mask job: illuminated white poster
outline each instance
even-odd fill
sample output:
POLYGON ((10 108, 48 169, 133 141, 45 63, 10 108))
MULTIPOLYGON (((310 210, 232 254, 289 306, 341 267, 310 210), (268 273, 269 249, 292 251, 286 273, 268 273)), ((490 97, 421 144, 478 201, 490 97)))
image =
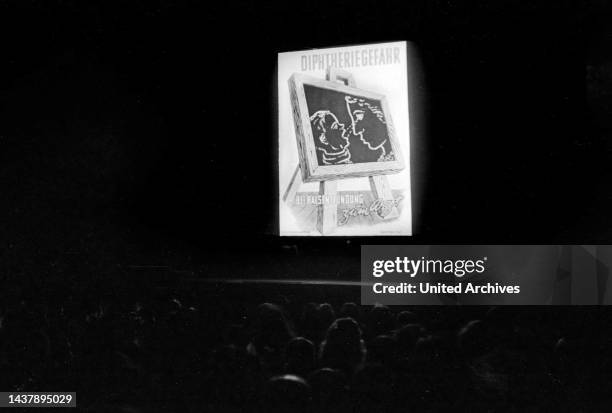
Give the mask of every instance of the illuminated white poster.
POLYGON ((333 236, 412 235, 410 172, 410 146, 408 101, 407 42, 386 43, 279 53, 278 60, 279 202, 279 234, 285 236, 333 236))

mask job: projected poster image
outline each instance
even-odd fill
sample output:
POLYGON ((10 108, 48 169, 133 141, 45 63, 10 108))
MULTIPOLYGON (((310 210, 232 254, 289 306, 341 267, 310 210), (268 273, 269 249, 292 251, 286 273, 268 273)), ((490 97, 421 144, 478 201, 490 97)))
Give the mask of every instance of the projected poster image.
POLYGON ((409 154, 409 133, 406 41, 381 44, 280 53, 278 57, 279 161, 279 234, 289 236, 335 236, 412 235, 409 154))

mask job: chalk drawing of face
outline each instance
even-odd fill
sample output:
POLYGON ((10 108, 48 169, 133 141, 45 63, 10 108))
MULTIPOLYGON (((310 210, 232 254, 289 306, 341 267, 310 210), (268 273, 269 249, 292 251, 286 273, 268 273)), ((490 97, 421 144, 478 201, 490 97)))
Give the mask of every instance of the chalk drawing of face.
POLYGON ((351 119, 351 126, 353 134, 360 137, 360 140, 371 150, 375 150, 384 149, 383 146, 388 139, 386 124, 383 112, 375 105, 373 105, 363 99, 351 96, 345 96, 345 99, 348 113, 351 119))
POLYGON ((336 116, 329 110, 319 110, 310 117, 311 126, 315 140, 315 144, 319 161, 324 165, 335 165, 351 163, 351 154, 348 149, 349 143, 349 133, 344 124, 339 122, 336 116))
POLYGON ((315 137, 315 142, 317 147, 321 147, 330 153, 342 151, 347 147, 349 142, 348 137, 348 132, 346 129, 344 124, 339 122, 336 116, 331 112, 327 110, 318 111, 310 117, 312 130, 315 137))

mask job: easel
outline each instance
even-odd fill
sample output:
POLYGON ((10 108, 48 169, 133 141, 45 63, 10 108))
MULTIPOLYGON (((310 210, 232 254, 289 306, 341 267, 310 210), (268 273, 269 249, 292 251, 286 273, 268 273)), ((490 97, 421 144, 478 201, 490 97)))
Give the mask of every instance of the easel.
MULTIPOLYGON (((337 203, 323 203, 318 206, 317 221, 317 230, 323 235, 329 235, 337 226, 337 203)), ((394 200, 393 194, 386 175, 368 176, 372 193, 375 200, 390 201, 394 200)), ((356 87, 356 83, 352 74, 346 71, 330 67, 328 67, 325 80, 343 83, 350 87, 356 87)), ((292 202, 303 183, 301 171, 299 163, 298 164, 283 197, 283 202, 292 202)), ((319 195, 331 199, 336 199, 337 191, 337 180, 319 181, 319 195)), ((393 206, 391 212, 382 219, 390 219, 397 218, 399 214, 397 207, 393 206)))

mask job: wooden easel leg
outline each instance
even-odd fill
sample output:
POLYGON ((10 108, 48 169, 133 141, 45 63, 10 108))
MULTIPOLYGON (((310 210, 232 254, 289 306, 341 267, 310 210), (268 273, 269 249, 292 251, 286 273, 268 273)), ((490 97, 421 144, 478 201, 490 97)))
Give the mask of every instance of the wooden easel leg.
MULTIPOLYGON (((394 199, 391 188, 389 184, 388 179, 386 175, 380 175, 376 176, 370 176, 369 179, 371 189, 373 193, 375 199, 379 199, 385 201, 393 201, 394 199)), ((399 217, 399 210, 394 205, 390 213, 383 217, 385 219, 390 219, 399 217)))
POLYGON ((318 207, 317 226, 318 231, 323 235, 327 235, 335 229, 337 225, 337 205, 336 201, 337 187, 337 181, 320 181, 319 193, 322 197, 323 201, 318 207), (330 202, 324 202, 326 199, 330 202))
POLYGON ((293 202, 297 193, 303 182, 302 181, 300 165, 298 164, 294 172, 287 188, 283 196, 283 202, 293 202))

